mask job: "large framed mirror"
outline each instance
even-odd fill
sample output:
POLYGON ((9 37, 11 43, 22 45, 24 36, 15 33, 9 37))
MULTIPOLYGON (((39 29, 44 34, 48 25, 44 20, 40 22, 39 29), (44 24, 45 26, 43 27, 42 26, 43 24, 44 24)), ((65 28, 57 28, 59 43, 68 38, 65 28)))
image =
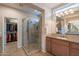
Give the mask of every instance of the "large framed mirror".
POLYGON ((79 34, 79 4, 75 3, 70 3, 72 4, 65 4, 62 8, 58 8, 55 12, 56 16, 56 33, 62 34, 60 33, 71 34, 79 34))

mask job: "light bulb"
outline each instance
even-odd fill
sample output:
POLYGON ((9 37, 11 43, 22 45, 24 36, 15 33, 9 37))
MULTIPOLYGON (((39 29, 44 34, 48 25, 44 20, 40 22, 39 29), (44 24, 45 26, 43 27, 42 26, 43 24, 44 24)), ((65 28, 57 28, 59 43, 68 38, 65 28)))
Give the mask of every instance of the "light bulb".
POLYGON ((60 14, 57 13, 56 16, 61 17, 60 14))
POLYGON ((69 13, 73 13, 75 12, 71 9, 70 8, 69 13))
POLYGON ((64 13, 62 12, 59 14, 62 16, 64 16, 64 13))
POLYGON ((69 14, 68 11, 64 11, 64 12, 67 16, 69 14))

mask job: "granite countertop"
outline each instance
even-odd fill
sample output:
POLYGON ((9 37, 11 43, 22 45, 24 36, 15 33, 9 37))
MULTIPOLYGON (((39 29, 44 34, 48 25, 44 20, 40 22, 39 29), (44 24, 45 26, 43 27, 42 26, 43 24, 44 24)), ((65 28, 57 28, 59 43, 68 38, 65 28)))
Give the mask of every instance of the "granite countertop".
POLYGON ((67 41, 77 43, 79 43, 79 35, 66 35, 63 37, 60 36, 60 34, 49 34, 51 35, 47 35, 47 37, 54 38, 67 41))

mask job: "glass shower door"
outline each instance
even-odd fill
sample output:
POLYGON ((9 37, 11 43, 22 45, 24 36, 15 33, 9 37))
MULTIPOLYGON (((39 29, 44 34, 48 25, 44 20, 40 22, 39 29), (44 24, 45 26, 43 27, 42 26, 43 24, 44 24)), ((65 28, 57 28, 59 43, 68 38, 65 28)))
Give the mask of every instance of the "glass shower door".
POLYGON ((37 19, 33 18, 35 19, 32 18, 28 18, 30 19, 25 19, 23 22, 23 47, 27 54, 28 55, 34 55, 36 51, 37 53, 40 49, 40 45, 39 32, 40 28, 39 30, 39 22, 35 20, 37 19))
POLYGON ((28 24, 28 28, 27 28, 29 36, 28 35, 29 39, 28 40, 29 44, 30 54, 33 55, 40 50, 40 45, 39 32, 39 20, 37 23, 36 19, 37 20, 39 19, 32 18, 30 20, 29 18, 28 24))

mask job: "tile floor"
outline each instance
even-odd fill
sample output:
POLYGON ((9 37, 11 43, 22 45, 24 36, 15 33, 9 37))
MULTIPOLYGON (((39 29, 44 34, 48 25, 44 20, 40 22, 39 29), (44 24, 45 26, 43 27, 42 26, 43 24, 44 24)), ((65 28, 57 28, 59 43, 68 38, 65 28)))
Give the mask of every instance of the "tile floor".
MULTIPOLYGON (((7 44, 7 50, 6 48, 5 53, 2 54, 2 56, 27 56, 27 55, 23 48, 17 48, 16 42, 12 42, 7 44)), ((40 51, 36 51, 38 52, 31 53, 30 57, 31 56, 53 56, 51 54, 42 52, 40 51)))
POLYGON ((22 48, 17 48, 17 46, 16 42, 9 42, 11 43, 7 43, 7 48, 6 46, 7 50, 6 48, 5 53, 1 54, 4 56, 26 56, 26 54, 23 50, 22 48))
POLYGON ((30 55, 33 56, 53 56, 51 54, 42 52, 40 51, 37 52, 30 55))

